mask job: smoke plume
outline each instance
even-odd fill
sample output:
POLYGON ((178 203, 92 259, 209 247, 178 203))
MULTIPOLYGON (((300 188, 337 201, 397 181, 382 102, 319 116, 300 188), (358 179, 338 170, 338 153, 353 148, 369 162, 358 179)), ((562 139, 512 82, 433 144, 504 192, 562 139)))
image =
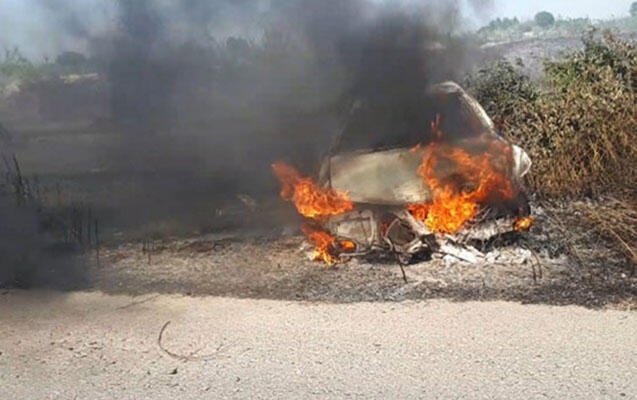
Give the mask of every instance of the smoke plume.
MULTIPOLYGON (((269 164, 281 158, 312 174, 336 137, 345 129, 349 142, 342 148, 371 147, 396 144, 423 131, 431 120, 430 104, 424 93, 429 84, 459 77, 470 63, 468 47, 458 34, 462 18, 458 1, 420 3, 362 0, 341 1, 333 0, 182 0, 54 1, 40 1, 40 11, 58 26, 62 43, 83 42, 88 65, 101 76, 100 92, 105 109, 91 126, 102 142, 89 156, 100 162, 94 177, 106 194, 94 199, 102 202, 103 215, 120 224, 145 224, 168 216, 193 229, 215 214, 216 202, 246 194, 259 199, 276 193, 277 185, 271 174, 269 164)), ((488 2, 473 0, 470 5, 483 9, 488 2)))

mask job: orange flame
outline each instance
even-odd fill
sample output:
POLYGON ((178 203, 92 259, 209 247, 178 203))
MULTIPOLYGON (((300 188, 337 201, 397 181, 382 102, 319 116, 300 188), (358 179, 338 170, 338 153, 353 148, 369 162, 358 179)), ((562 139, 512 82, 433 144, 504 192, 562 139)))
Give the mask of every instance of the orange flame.
POLYGON ((299 213, 307 218, 318 219, 322 217, 341 214, 353 210, 354 204, 350 201, 349 196, 345 193, 338 192, 330 188, 324 188, 320 186, 308 177, 302 177, 296 169, 289 165, 282 162, 277 162, 271 165, 275 174, 282 184, 281 197, 294 203, 299 213))
POLYGON ((514 229, 517 231, 526 231, 530 229, 534 222, 534 218, 532 216, 528 216, 526 217, 520 218, 516 221, 514 225, 514 229))
POLYGON ((472 154, 459 145, 436 142, 431 143, 423 150, 423 160, 418 171, 432 191, 432 203, 408 205, 408 209, 416 219, 423 221, 431 231, 442 233, 455 233, 477 214, 481 204, 490 199, 510 199, 514 197, 515 191, 512 182, 507 176, 507 170, 512 164, 511 147, 505 143, 494 139, 485 140, 482 138, 474 143, 466 143, 477 152, 472 154))
MULTIPOLYGON (((281 197, 294 203, 299 213, 305 217, 319 220, 324 217, 345 213, 354 209, 354 204, 345 193, 338 192, 330 188, 324 188, 320 186, 309 177, 302 177, 296 169, 282 162, 277 162, 271 165, 275 174, 282 184, 281 197)), ((338 240, 331 234, 322 230, 313 228, 308 225, 303 225, 302 230, 309 242, 313 244, 315 248, 312 257, 313 261, 322 261, 330 265, 336 264, 340 260, 339 256, 344 253, 353 253, 356 249, 356 244, 348 240, 338 240)))
POLYGON ((354 242, 347 240, 337 240, 334 236, 327 232, 315 229, 305 224, 302 229, 308 240, 315 247, 312 256, 312 261, 322 261, 330 265, 334 265, 340 260, 339 258, 340 254, 347 253, 353 253, 356 249, 356 245, 354 242))

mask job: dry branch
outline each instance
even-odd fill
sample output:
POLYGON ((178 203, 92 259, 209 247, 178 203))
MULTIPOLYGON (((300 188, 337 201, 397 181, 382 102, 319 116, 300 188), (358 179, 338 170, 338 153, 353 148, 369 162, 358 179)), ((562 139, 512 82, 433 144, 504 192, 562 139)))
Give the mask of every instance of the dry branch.
POLYGON ((222 353, 223 348, 223 344, 220 344, 217 348, 214 353, 209 354, 201 356, 196 356, 194 355, 200 351, 196 350, 187 355, 182 355, 171 351, 164 347, 162 343, 163 335, 166 329, 171 322, 172 321, 166 321, 160 330, 157 341, 158 346, 162 352, 172 358, 177 359, 183 361, 206 361, 218 358, 222 353))

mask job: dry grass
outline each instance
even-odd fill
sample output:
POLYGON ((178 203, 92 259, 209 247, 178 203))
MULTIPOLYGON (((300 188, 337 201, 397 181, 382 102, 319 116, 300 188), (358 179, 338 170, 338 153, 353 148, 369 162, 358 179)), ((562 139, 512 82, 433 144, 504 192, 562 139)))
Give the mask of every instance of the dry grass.
POLYGON ((591 79, 587 84, 572 84, 562 90, 547 94, 533 104, 529 104, 525 116, 525 123, 518 124, 509 134, 529 151, 534 163, 533 173, 529 177, 530 186, 539 194, 555 197, 571 197, 597 195, 630 191, 634 192, 637 187, 637 169, 635 165, 637 158, 637 141, 634 135, 637 131, 636 104, 635 94, 615 79, 609 67, 600 70, 583 72, 596 76, 582 79, 591 79))
POLYGON ((580 204, 577 208, 591 224, 592 228, 596 230, 599 234, 613 241, 622 249, 628 260, 632 265, 632 273, 635 274, 637 265, 637 203, 636 199, 626 200, 609 199, 605 205, 586 203, 580 204))
POLYGON ((482 70, 468 81, 469 87, 505 134, 528 151, 534 163, 531 173, 528 177, 528 186, 539 198, 569 200, 588 198, 604 199, 600 201, 573 204, 573 209, 582 216, 578 221, 613 241, 616 251, 626 255, 633 267, 637 262, 637 48, 634 43, 620 40, 608 32, 601 35, 592 32, 584 38, 584 50, 565 55, 563 59, 545 64, 546 81, 535 83, 509 63, 499 62, 492 68, 482 70))
POLYGON ((607 33, 600 38, 591 34, 584 39, 585 50, 566 55, 564 59, 546 64, 546 82, 534 83, 510 64, 502 62, 480 72, 468 82, 470 88, 505 134, 521 145, 529 152, 534 164, 529 180, 530 187, 537 194, 550 197, 568 197, 593 196, 611 193, 637 193, 637 187, 637 99, 637 49, 634 44, 622 41, 607 33))

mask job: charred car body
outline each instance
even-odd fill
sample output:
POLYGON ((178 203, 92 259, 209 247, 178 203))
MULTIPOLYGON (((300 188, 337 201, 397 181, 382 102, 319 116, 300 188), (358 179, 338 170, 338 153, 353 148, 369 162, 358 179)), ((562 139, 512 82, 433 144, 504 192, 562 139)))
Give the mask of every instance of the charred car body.
POLYGON ((529 205, 522 186, 522 178, 530 170, 531 162, 525 151, 499 135, 492 121, 478 102, 454 82, 444 82, 431 87, 427 93, 432 105, 421 119, 430 121, 419 129, 399 129, 397 135, 384 135, 382 130, 375 131, 376 126, 366 125, 368 111, 363 103, 355 104, 348 122, 335 141, 322 163, 316 182, 308 178, 302 178, 290 167, 278 162, 272 166, 283 185, 282 197, 295 203, 298 211, 309 219, 304 231, 316 248, 312 257, 332 263, 377 251, 394 253, 404 264, 414 257, 449 251, 471 259, 469 253, 457 249, 472 240, 484 240, 510 232, 528 229, 532 222, 529 205))

